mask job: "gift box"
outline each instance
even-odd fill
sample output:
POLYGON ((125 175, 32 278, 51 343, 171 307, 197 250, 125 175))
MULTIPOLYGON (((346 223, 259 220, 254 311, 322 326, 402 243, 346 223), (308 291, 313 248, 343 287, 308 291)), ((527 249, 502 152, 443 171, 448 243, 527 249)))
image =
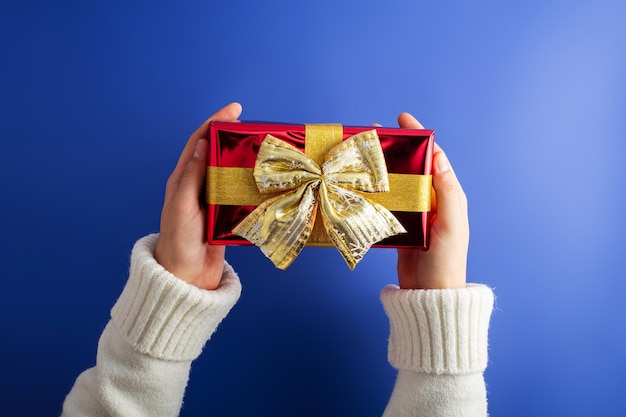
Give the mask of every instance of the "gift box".
POLYGON ((331 125, 307 125, 263 123, 211 122, 209 128, 208 159, 206 189, 208 243, 223 245, 257 245, 281 269, 286 268, 304 246, 336 246, 352 270, 370 247, 427 247, 432 178, 431 169, 434 135, 433 130, 331 125))

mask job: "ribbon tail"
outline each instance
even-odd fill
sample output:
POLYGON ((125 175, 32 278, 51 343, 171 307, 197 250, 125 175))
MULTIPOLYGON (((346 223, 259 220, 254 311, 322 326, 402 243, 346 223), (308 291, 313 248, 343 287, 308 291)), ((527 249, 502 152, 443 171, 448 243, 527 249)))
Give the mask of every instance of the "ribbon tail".
POLYGON ((233 229, 233 233, 248 240, 260 248, 263 253, 280 269, 286 269, 295 259, 301 251, 309 238, 314 223, 317 206, 317 201, 315 197, 315 188, 318 181, 305 184, 288 193, 266 200, 257 207, 233 229))
POLYGON ((407 232, 391 212, 381 205, 370 201, 361 194, 335 185, 322 183, 320 187, 320 207, 325 228, 329 236, 352 271, 372 245, 388 237, 407 232))

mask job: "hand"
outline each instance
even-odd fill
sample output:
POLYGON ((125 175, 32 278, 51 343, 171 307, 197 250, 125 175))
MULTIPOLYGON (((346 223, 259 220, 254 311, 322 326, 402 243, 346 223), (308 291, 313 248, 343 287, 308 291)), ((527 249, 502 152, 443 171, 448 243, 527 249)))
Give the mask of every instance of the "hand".
POLYGON ((218 287, 223 273, 225 247, 208 244, 206 238, 206 212, 200 201, 200 197, 203 193, 206 171, 208 125, 211 120, 234 121, 240 116, 242 109, 240 103, 231 103, 220 110, 204 122, 190 137, 179 158, 177 165, 167 181, 164 205, 162 210, 160 232, 155 251, 155 259, 167 270, 184 281, 203 289, 212 290, 218 287))
MULTIPOLYGON (((398 248, 398 276, 400 289, 438 289, 461 288, 466 286, 466 274, 467 256, 469 241, 469 226, 466 196, 443 150, 436 143, 433 158, 433 183, 434 193, 430 231, 430 242, 428 250, 398 248)), ((399 126, 405 128, 424 128, 412 115, 403 112, 398 118, 399 126)))

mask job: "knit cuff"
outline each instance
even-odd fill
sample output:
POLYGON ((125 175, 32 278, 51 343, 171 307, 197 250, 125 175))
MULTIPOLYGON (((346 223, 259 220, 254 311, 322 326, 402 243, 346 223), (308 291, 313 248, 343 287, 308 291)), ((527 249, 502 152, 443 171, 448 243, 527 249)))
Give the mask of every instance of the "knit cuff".
POLYGON ((238 300, 241 292, 241 285, 238 277, 230 265, 226 264, 219 287, 213 291, 204 290, 189 284, 176 277, 158 264, 153 255, 158 235, 151 235, 140 239, 135 245, 132 252, 129 279, 120 297, 111 311, 112 320, 125 338, 136 350, 160 359, 179 361, 193 360, 199 356, 204 346, 219 324, 238 300))
POLYGON ((394 286, 388 286, 382 290, 381 300, 390 321, 390 334, 388 350, 388 360, 395 368, 427 373, 457 375, 484 371, 487 365, 488 329, 494 298, 491 288, 478 284, 468 284, 466 288, 438 290, 404 290, 394 286))

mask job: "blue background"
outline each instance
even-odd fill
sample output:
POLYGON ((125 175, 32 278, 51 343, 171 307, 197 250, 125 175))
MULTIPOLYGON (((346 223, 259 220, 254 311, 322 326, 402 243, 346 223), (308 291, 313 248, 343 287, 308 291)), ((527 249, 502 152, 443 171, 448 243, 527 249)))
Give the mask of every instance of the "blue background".
MULTIPOLYGON (((588 1, 470 2, 378 1, 255 2, 47 1, 4 1, 0 7, 0 182, 0 264, 2 272, 0 295, 0 402, 3 415, 56 415, 77 374, 94 363, 97 339, 126 280, 130 249, 137 238, 157 230, 165 182, 189 134, 211 113, 234 99, 244 104, 244 119, 295 122, 332 122, 393 125, 400 111, 410 111, 437 134, 469 196, 472 232, 468 280, 489 283, 498 295, 490 333, 490 362, 486 373, 490 410, 493 416, 623 416, 626 367, 626 330, 623 298, 626 291, 624 198, 626 109, 626 7, 623 2, 588 1)), ((242 277, 245 293, 193 367, 182 416, 219 415, 381 416, 396 374, 386 361, 387 320, 378 299, 380 288, 395 281, 395 251, 374 249, 351 274, 333 249, 308 248, 287 272, 279 272, 254 248, 230 248, 227 255, 242 277)))

